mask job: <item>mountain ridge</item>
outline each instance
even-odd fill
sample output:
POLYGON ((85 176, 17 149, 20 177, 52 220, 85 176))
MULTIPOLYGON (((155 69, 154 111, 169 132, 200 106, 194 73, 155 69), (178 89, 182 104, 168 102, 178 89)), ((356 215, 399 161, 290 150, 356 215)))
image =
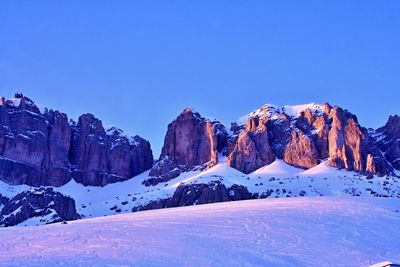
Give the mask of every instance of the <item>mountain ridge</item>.
MULTIPOLYGON (((186 108, 168 125, 161 156, 154 163, 150 142, 138 136, 129 137, 116 127, 105 129, 100 120, 90 113, 81 115, 77 122, 69 121, 66 114, 48 109, 41 110, 26 96, 9 100, 0 99, 0 180, 4 183, 0 188, 0 226, 5 219, 17 214, 20 209, 14 198, 18 193, 44 186, 71 197, 76 201, 77 213, 73 218, 101 215, 150 209, 259 198, 343 194, 400 197, 398 174, 400 170, 400 116, 390 116, 387 124, 377 129, 367 129, 359 124, 356 116, 345 109, 327 104, 311 104, 277 107, 268 104, 240 118, 229 129, 217 120, 205 118, 192 109, 186 108), (98 209, 89 206, 98 198, 91 194, 91 189, 106 196, 94 204, 98 209), (5 211, 3 206, 14 207, 5 211), (290 184, 298 184, 296 189, 290 184)), ((18 215, 20 219, 44 215, 32 211, 28 214, 18 215)), ((54 214, 57 220, 64 219, 60 214, 54 214)), ((50 209, 46 207, 37 207, 35 211, 50 209)), ((60 210, 56 207, 50 210, 60 210)))

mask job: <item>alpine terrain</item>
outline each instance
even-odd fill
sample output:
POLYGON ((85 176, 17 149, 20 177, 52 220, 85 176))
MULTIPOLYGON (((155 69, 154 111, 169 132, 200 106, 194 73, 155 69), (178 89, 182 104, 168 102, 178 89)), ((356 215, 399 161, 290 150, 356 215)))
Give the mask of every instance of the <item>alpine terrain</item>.
POLYGON ((154 160, 150 142, 139 136, 129 137, 116 127, 105 129, 100 119, 91 114, 84 114, 76 121, 69 120, 66 114, 58 111, 38 108, 32 100, 18 93, 13 99, 0 98, 0 226, 33 225, 134 212, 138 211, 241 200, 321 196, 357 196, 395 199, 400 197, 400 117, 396 115, 390 117, 385 125, 378 129, 368 129, 359 124, 356 116, 346 109, 326 103, 279 107, 266 105, 236 120, 228 127, 217 121, 205 118, 192 109, 186 108, 168 125, 161 155, 154 160))

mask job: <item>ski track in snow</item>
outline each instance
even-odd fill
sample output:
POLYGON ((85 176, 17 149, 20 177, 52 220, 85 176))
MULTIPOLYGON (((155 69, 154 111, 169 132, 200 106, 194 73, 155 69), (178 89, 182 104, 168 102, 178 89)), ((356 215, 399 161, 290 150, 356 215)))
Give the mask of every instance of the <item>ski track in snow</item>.
POLYGON ((400 213, 396 212, 400 205, 400 199, 391 199, 352 197, 306 197, 300 198, 256 200, 223 203, 150 211, 89 219, 71 222, 66 225, 60 224, 41 226, 0 228, 0 266, 196 266, 364 266, 387 260, 400 261, 400 213))

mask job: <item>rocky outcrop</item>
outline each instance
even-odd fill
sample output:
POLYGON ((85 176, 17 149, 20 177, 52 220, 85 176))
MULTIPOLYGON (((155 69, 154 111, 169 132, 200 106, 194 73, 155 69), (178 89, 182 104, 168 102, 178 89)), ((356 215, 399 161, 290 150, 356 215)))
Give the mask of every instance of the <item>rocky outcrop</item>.
POLYGON ((270 164, 277 158, 282 159, 286 162, 294 166, 302 168, 310 168, 316 166, 319 162, 320 157, 313 133, 314 129, 311 124, 314 115, 308 110, 295 120, 283 111, 271 105, 266 105, 259 110, 251 114, 243 126, 234 123, 232 129, 238 136, 233 149, 229 154, 227 161, 228 165, 244 173, 250 173, 263 166, 270 164), (309 114, 309 118, 305 115, 309 114))
POLYGON ((329 165, 339 168, 342 168, 367 174, 374 174, 383 175, 391 173, 392 169, 386 162, 382 156, 377 146, 371 138, 367 130, 359 125, 356 116, 338 107, 334 107, 329 114, 329 117, 332 121, 329 133, 329 165))
POLYGON ((11 184, 27 184, 35 186, 46 185, 60 186, 70 180, 69 166, 67 157, 69 148, 70 138, 70 130, 66 115, 55 111, 46 111, 42 114, 33 102, 28 97, 23 97, 19 99, 7 100, 0 107, 0 121, 1 125, 0 138, 0 179, 11 184))
POLYGON ((0 208, 3 204, 4 206, 9 200, 10 199, 6 197, 1 195, 0 193, 0 208))
POLYGON ((70 181, 72 177, 77 181, 85 185, 105 185, 109 183, 125 180, 151 168, 153 161, 152 153, 149 142, 137 136, 130 138, 124 136, 120 130, 114 128, 106 132, 100 121, 90 114, 82 115, 77 124, 70 125, 66 114, 47 109, 41 112, 31 99, 23 96, 19 96, 10 100, 1 99, 0 104, 0 179, 10 184, 26 184, 34 186, 61 186, 70 181))
POLYGON ((75 201, 71 198, 54 191, 52 188, 42 188, 24 192, 23 192, 14 197, 5 204, 0 213, 0 226, 5 226, 5 227, 18 225, 29 219, 34 218, 40 223, 51 223, 63 221, 67 221, 79 219, 80 216, 76 213, 75 201))
POLYGON ((312 120, 314 115, 310 110, 306 110, 299 118, 294 119, 282 110, 270 105, 266 105, 249 116, 243 127, 234 123, 231 130, 237 133, 238 137, 235 141, 234 149, 230 153, 227 161, 228 165, 244 173, 250 173, 263 166, 270 164, 277 158, 282 159, 286 162, 294 166, 302 168, 310 168, 316 166, 319 162, 319 158, 318 147, 316 143, 313 134, 312 120))
POLYGON ((221 202, 253 199, 257 197, 249 192, 246 187, 239 185, 233 185, 229 188, 217 181, 215 182, 211 182, 207 184, 183 184, 178 187, 171 198, 153 201, 145 205, 134 208, 133 211, 141 211, 145 210, 165 208, 186 206, 197 205, 221 202))
POLYGON ((302 133, 306 133, 307 136, 310 137, 314 144, 318 153, 318 159, 327 159, 329 156, 329 133, 331 125, 331 121, 329 115, 333 107, 327 103, 326 103, 320 107, 319 111, 313 111, 309 108, 300 113, 299 117, 295 121, 295 125, 302 133))
POLYGON ((138 174, 151 168, 153 163, 153 157, 149 142, 137 136, 131 138, 125 137, 120 129, 112 128, 106 132, 100 120, 96 118, 91 114, 85 114, 80 117, 77 124, 72 126, 72 142, 69 157, 70 161, 73 166, 73 176, 76 181, 85 185, 101 186, 120 181, 126 180, 138 174))
POLYGON ((294 166, 302 168, 311 168, 319 164, 319 154, 317 150, 317 146, 312 139, 301 131, 295 130, 292 133, 291 138, 284 151, 283 160, 288 163, 294 166))
MULTIPOLYGON (((297 167, 306 169, 314 167, 322 161, 328 160, 328 164, 334 167, 341 168, 366 174, 374 174, 383 175, 391 173, 392 169, 381 154, 378 147, 371 137, 366 129, 360 126, 355 115, 338 107, 333 107, 329 104, 319 105, 314 104, 309 107, 298 106, 286 107, 280 109, 271 105, 267 105, 249 115, 246 121, 241 125, 233 124, 231 129, 235 134, 228 146, 228 165, 244 173, 250 173, 263 166, 269 164, 276 158, 282 159, 287 163, 297 167)), ((395 146, 391 149, 396 150, 395 146)))
POLYGON ((150 169, 153 165, 154 158, 153 155, 150 142, 147 140, 137 135, 130 138, 130 154, 131 170, 130 177, 132 177, 150 169))
POLYGON ((159 161, 155 164, 150 173, 150 178, 143 183, 146 185, 153 185, 167 181, 178 176, 181 172, 196 169, 205 169, 216 165, 218 161, 218 153, 222 150, 225 145, 227 137, 227 133, 223 125, 216 121, 211 121, 202 117, 199 113, 187 108, 171 123, 168 126, 167 132, 159 161))
POLYGON ((160 158, 167 157, 177 165, 185 166, 189 168, 206 164, 211 165, 215 165, 217 162, 218 147, 223 146, 224 130, 219 123, 214 123, 201 117, 200 114, 190 109, 185 109, 182 114, 179 115, 176 120, 169 124, 162 151, 160 158), (220 139, 220 144, 218 144, 218 139, 220 139))
POLYGON ((178 166, 171 160, 167 157, 162 157, 152 168, 150 172, 149 177, 149 178, 142 183, 146 186, 152 186, 156 185, 160 183, 169 181, 179 176, 183 171, 188 170, 185 166, 178 166))
POLYGON ((338 108, 334 108, 330 114, 329 114, 332 119, 331 129, 329 133, 329 154, 330 156, 329 165, 339 168, 344 168, 351 170, 362 171, 365 167, 363 163, 363 159, 362 150, 366 144, 367 137, 359 125, 355 116, 338 108))
POLYGON ((247 174, 263 166, 271 163, 275 160, 275 156, 269 144, 268 132, 265 130, 257 132, 250 132, 244 131, 239 134, 232 152, 229 155, 227 161, 228 165, 242 172, 247 174))
POLYGON ((45 112, 48 124, 47 152, 43 162, 42 173, 46 173, 45 179, 49 185, 61 186, 70 180, 71 175, 70 175, 68 155, 70 147, 71 134, 71 130, 68 123, 68 119, 66 115, 57 111, 50 110, 45 112))
POLYGON ((380 150, 382 151, 385 157, 389 162, 395 169, 400 170, 400 117, 397 115, 393 116, 390 116, 385 126, 382 127, 372 133, 374 139, 378 145, 380 150))

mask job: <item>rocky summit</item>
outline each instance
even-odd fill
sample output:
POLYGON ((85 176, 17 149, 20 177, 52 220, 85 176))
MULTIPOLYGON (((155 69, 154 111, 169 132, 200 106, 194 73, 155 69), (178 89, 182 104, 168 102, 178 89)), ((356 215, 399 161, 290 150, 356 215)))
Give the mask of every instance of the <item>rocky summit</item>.
MULTIPOLYGON (((323 161, 327 161, 330 166, 366 174, 374 174, 383 175, 391 173, 393 169, 388 158, 383 155, 379 148, 379 143, 374 140, 368 130, 359 124, 356 116, 341 108, 327 104, 321 105, 312 104, 300 106, 288 106, 280 109, 269 104, 250 114, 246 120, 232 125, 232 129, 236 134, 230 139, 232 149, 228 149, 228 164, 234 168, 245 173, 250 173, 265 165, 272 163, 276 158, 280 159, 293 166, 308 169, 316 166, 323 161)), ((380 132, 385 131, 380 128, 380 132)))
POLYGON ((240 118, 227 128, 217 120, 206 118, 190 108, 186 108, 168 125, 161 154, 154 162, 150 142, 138 136, 129 137, 116 127, 106 129, 100 120, 91 114, 83 114, 76 122, 68 119, 67 115, 58 111, 38 108, 30 98, 19 94, 10 99, 0 98, 0 221, 3 226, 22 224, 27 221, 48 222, 106 215, 124 212, 258 198, 340 194, 356 196, 365 195, 376 197, 400 197, 400 117, 396 115, 390 117, 385 125, 378 129, 368 129, 360 125, 356 116, 346 109, 326 103, 278 107, 268 104, 240 118))
POLYGON ((159 161, 155 165, 151 170, 149 179, 144 182, 147 185, 155 185, 159 183, 168 181, 178 176, 183 172, 190 170, 197 169, 203 170, 211 167, 217 164, 218 160, 218 154, 225 146, 228 135, 223 125, 217 121, 211 121, 200 116, 200 114, 188 108, 186 108, 173 122, 169 124, 167 132, 159 161))

